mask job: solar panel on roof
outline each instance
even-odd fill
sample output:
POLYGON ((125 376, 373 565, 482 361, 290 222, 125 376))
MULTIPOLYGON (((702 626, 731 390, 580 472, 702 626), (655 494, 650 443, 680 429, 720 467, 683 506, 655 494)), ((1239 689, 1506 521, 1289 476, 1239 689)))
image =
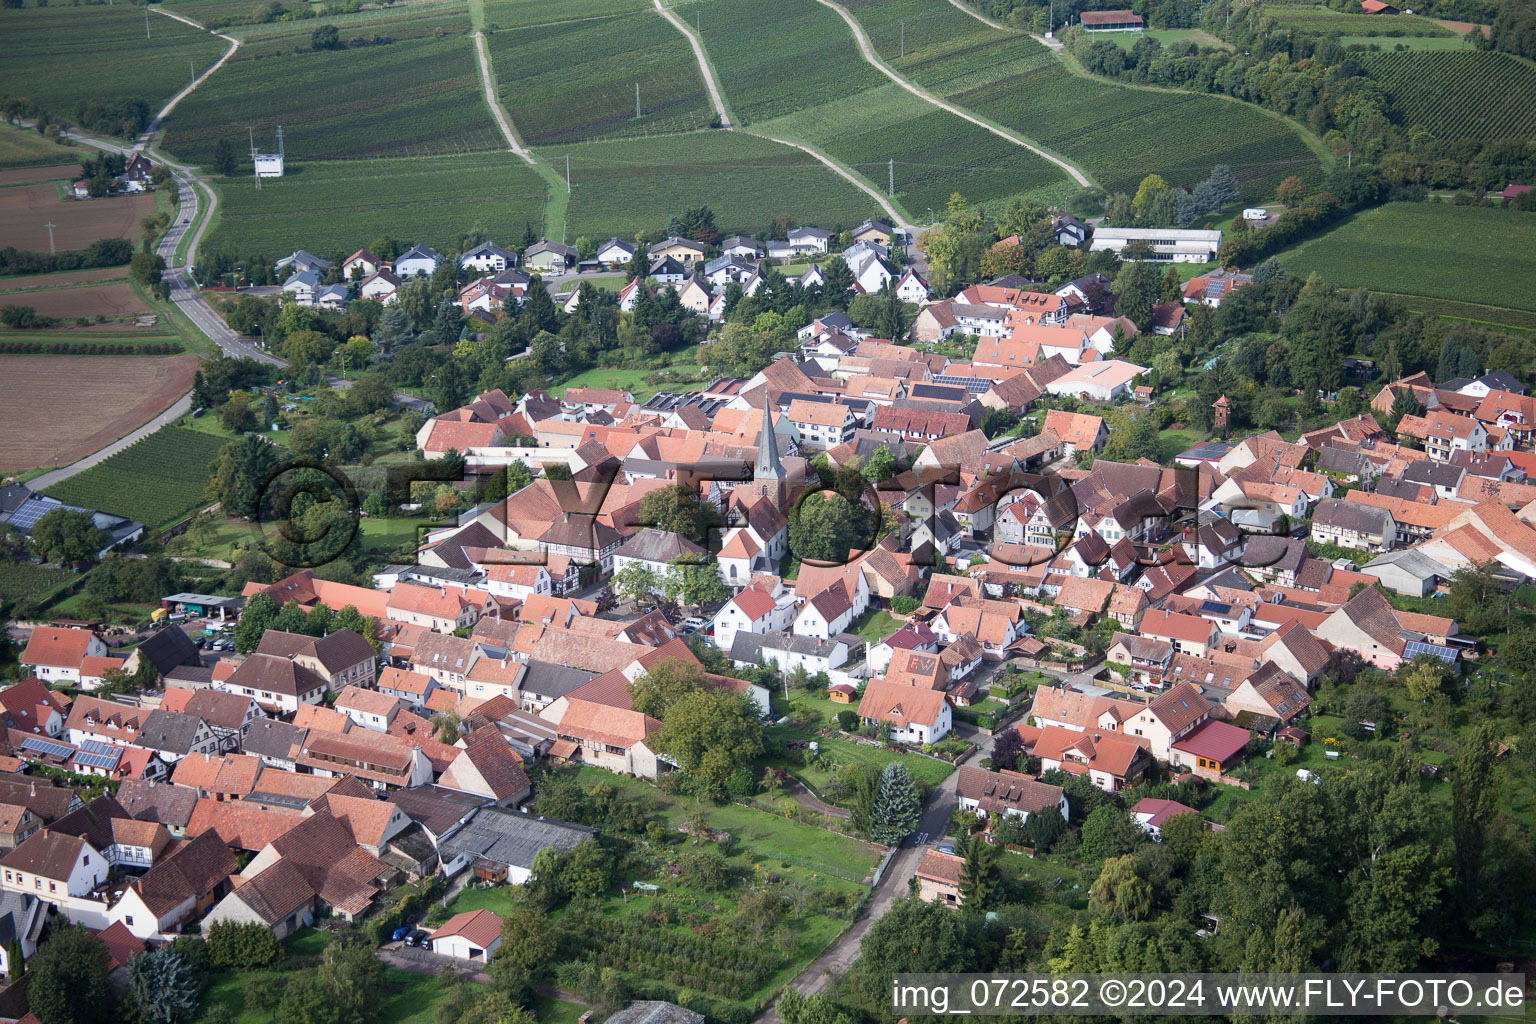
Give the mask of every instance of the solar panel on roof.
POLYGON ((22 741, 23 750, 31 750, 49 756, 67 758, 75 754, 75 748, 67 744, 38 737, 29 736, 22 741))
POLYGON ((1203 614, 1227 615, 1232 610, 1229 604, 1208 600, 1203 602, 1200 609, 1203 614))
POLYGON ((1430 655, 1448 663, 1454 663, 1457 657, 1457 652, 1451 648, 1415 641, 1407 642, 1405 650, 1406 656, 1410 659, 1423 655, 1430 655))
POLYGON ((75 762, 98 768, 109 769, 116 766, 122 754, 122 748, 104 742, 87 740, 82 742, 80 751, 75 754, 75 762))
POLYGON ((969 392, 976 393, 983 393, 989 389, 993 383, 991 379, 965 377, 946 375, 938 375, 933 378, 933 383, 958 387, 962 387, 969 392))

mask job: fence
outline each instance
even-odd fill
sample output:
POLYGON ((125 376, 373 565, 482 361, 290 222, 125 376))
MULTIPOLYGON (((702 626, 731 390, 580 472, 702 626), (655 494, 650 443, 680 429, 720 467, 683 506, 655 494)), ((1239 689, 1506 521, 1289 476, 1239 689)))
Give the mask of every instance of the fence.
POLYGON ((893 846, 887 852, 885 856, 877 867, 872 877, 872 887, 878 887, 892 859, 899 849, 899 846, 893 846))

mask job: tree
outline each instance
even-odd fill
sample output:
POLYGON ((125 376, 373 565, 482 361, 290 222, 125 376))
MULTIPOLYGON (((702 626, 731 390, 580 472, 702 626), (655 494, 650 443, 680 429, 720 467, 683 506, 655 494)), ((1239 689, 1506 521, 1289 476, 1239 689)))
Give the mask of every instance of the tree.
POLYGON ((882 769, 878 791, 875 797, 872 815, 871 836, 875 841, 890 846, 897 845, 918 826, 921 816, 921 805, 915 783, 903 763, 893 760, 882 769))
POLYGON ((1086 864, 1130 853, 1138 838, 1138 830, 1124 809, 1114 804, 1105 804, 1093 809, 1082 826, 1080 852, 1086 864))
POLYGON ((221 138, 215 145, 212 161, 213 170, 219 175, 225 177, 232 177, 237 173, 239 166, 236 148, 227 138, 221 138))
POLYGON ((1132 203, 1139 212, 1151 201, 1152 197, 1169 189, 1167 182, 1159 175, 1154 173, 1146 176, 1141 180, 1132 203))
POLYGON ((849 975, 850 994, 858 996, 869 1008, 889 1009, 891 978, 896 974, 919 973, 950 973, 966 971, 971 967, 972 954, 960 916, 943 906, 909 897, 895 901, 884 915, 872 923, 860 941, 860 955, 849 975))
POLYGON ((719 510, 714 504, 701 498, 696 488, 683 485, 672 485, 647 493, 640 503, 638 522, 643 525, 675 534, 697 544, 705 544, 710 529, 720 524, 719 510))
POLYGON ((111 539, 107 531, 95 527, 91 514, 56 507, 38 518, 31 531, 30 542, 33 552, 44 561, 64 563, 79 563, 95 561, 99 553, 111 539))
POLYGON ((1230 166, 1223 164, 1214 166, 1210 175, 1206 182, 1212 189, 1217 202, 1215 208, 1219 209, 1237 204, 1242 197, 1238 184, 1230 166))
MULTIPOLYGON (((536 1024, 535 1018, 527 1009, 517 1004, 509 994, 503 991, 492 990, 482 995, 473 1002, 458 1019, 457 1024, 536 1024)), ((493 961, 492 971, 494 975, 497 961, 493 961)))
POLYGON ((242 433, 254 430, 259 426, 249 394, 243 391, 237 391, 229 396, 220 415, 222 424, 232 432, 242 433))
POLYGON ((1432 655, 1423 655, 1404 665, 1400 674, 1409 697, 1418 702, 1424 703, 1440 692, 1444 681, 1443 663, 1432 655))
POLYGON ((99 939, 77 925, 52 929, 50 938, 38 948, 28 965, 29 981, 27 991, 31 1011, 42 1024, 105 1024, 114 1019, 114 995, 108 982, 109 961, 106 947, 99 939))
POLYGON ((137 283, 146 287, 155 285, 160 282, 165 266, 165 259, 157 253, 140 252, 135 254, 130 261, 129 268, 130 277, 137 283))
POLYGON ((660 579, 644 562, 634 561, 627 564, 612 576, 611 585, 616 591, 630 601, 638 603, 648 595, 655 593, 660 589, 660 579))
POLYGON ((369 1024, 376 1019, 385 995, 385 969, 370 945, 332 945, 327 949, 324 962, 312 971, 298 973, 285 989, 277 1018, 287 1024, 369 1024))
POLYGON ((679 599, 695 607, 722 603, 730 597, 730 593, 721 580, 715 563, 691 563, 680 558, 672 562, 662 582, 662 592, 668 599, 679 599))
POLYGON ((290 600, 279 609, 271 624, 271 629, 289 633, 300 634, 304 633, 307 622, 307 614, 299 603, 295 600, 290 600))
POLYGON ((373 647, 376 653, 382 649, 382 642, 377 635, 376 624, 372 618, 364 615, 353 605, 347 605, 336 612, 331 624, 333 631, 347 629, 359 634, 373 647))
POLYGON ((338 29, 333 25, 326 25, 316 28, 311 34, 311 49, 315 51, 335 50, 343 48, 339 35, 338 29))
POLYGON ((646 672, 629 685, 633 709, 663 722, 671 708, 686 695, 707 690, 710 684, 701 667, 695 662, 685 658, 664 658, 659 660, 646 672))
POLYGON ((830 997, 821 994, 807 996, 787 985, 778 1004, 779 1017, 787 1024, 853 1024, 853 1018, 836 1004, 830 997))
POLYGON ((1067 830, 1067 823, 1057 808, 1050 808, 1029 814, 1025 824, 1026 835, 1033 849, 1038 853, 1048 852, 1053 845, 1067 830))
POLYGON ((1471 634, 1486 634, 1504 629, 1507 623, 1509 599, 1499 573, 1499 563, 1491 562, 1464 566, 1453 573, 1449 581, 1448 611, 1462 629, 1471 634))
POLYGON ((1483 722, 1474 727, 1471 733, 1459 747, 1454 764, 1452 799, 1452 834, 1455 850, 1456 874, 1462 893, 1470 899, 1476 891, 1482 874, 1488 827, 1497 812, 1500 773, 1495 759, 1498 742, 1494 724, 1483 722))
POLYGON ((603 894, 608 888, 612 880, 613 860, 596 838, 584 840, 563 855, 560 870, 561 887, 575 897, 595 897, 603 894))
POLYGON ((207 938, 209 961, 215 969, 231 971, 253 971, 272 966, 281 961, 284 955, 282 947, 270 929, 257 924, 243 924, 230 921, 219 921, 210 926, 207 938))
POLYGON ((711 795, 718 798, 725 794, 728 781, 738 768, 749 763, 762 749, 762 732, 756 708, 747 697, 722 689, 711 688, 683 694, 668 710, 656 737, 658 750, 670 756, 711 795))
POLYGON ((168 944, 150 952, 136 954, 129 959, 130 990, 139 1008, 149 1020, 170 1024, 187 1018, 195 1013, 199 1001, 197 984, 192 971, 183 956, 168 944))
POLYGON ((1282 180, 1277 187, 1275 193, 1277 201, 1287 206, 1296 206, 1304 200, 1306 195, 1306 186, 1298 176, 1291 175, 1282 180))
POLYGON ((1140 920, 1150 913, 1152 905, 1151 883, 1137 875, 1135 857, 1124 855, 1105 860, 1091 891, 1090 906, 1098 912, 1128 921, 1140 920))
POLYGON ((1125 262, 1115 279, 1114 290, 1119 297, 1116 308, 1117 314, 1129 318, 1142 332, 1150 329, 1153 307, 1159 297, 1159 279, 1150 262, 1139 260, 1125 262))
POLYGON ((864 507, 856 506, 841 494, 823 491, 809 493, 790 511, 789 541, 792 552, 800 559, 840 563, 847 559, 850 549, 866 547, 870 537, 864 507))
POLYGON ((969 912, 984 911, 1002 881, 998 865, 998 849, 983 836, 978 834, 971 837, 964 842, 964 863, 961 868, 958 886, 962 908, 969 912))
POLYGON ((553 922, 540 908, 530 903, 523 902, 517 904, 503 922, 502 941, 492 964, 491 973, 500 983, 510 981, 525 984, 536 974, 553 961, 557 947, 557 937, 553 922))
POLYGON ((1023 749, 1022 739, 1016 729, 1008 727, 994 737, 992 756, 993 764, 997 769, 1011 771, 1015 769, 1023 749))
POLYGON ((208 495, 222 503, 225 514, 251 519, 257 516, 260 503, 275 497, 265 490, 279 466, 277 450, 261 437, 245 436, 224 446, 213 465, 208 495))

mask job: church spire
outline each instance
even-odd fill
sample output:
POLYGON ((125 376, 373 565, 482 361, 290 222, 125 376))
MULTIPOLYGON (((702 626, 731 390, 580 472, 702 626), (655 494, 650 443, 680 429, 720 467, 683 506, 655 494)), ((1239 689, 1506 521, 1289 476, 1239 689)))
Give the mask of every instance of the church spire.
POLYGON ((780 461, 771 415, 773 401, 765 388, 764 397, 763 422, 758 441, 757 457, 754 477, 758 481, 772 480, 779 481, 784 480, 785 472, 780 461))

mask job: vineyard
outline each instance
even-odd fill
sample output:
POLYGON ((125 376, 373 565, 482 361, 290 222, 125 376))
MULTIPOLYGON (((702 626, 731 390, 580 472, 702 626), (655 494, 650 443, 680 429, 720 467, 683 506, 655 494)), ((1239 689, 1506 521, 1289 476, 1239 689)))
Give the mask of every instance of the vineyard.
POLYGON ((73 574, 65 570, 46 567, 30 563, 7 560, 0 562, 0 601, 21 601, 46 593, 69 579, 73 574))
POLYGON ((342 42, 355 38, 382 35, 398 40, 464 34, 471 29, 467 5, 460 0, 449 2, 373 9, 295 21, 280 21, 235 28, 229 33, 239 37, 243 42, 242 57, 257 55, 280 55, 283 51, 308 50, 314 28, 321 23, 337 26, 342 42))
POLYGON ((496 30, 523 29, 535 26, 654 9, 648 0, 563 0, 558 5, 545 0, 485 0, 484 7, 488 28, 496 30))
POLYGON ((228 44, 191 26, 160 15, 149 14, 150 39, 145 39, 145 9, 128 5, 92 7, 87 18, 77 8, 29 6, 4 13, 4 63, 12 75, 25 68, 22 78, 8 77, 0 92, 24 96, 68 119, 76 103, 88 99, 144 99, 154 111, 190 81, 189 60, 200 74, 224 52, 228 44))
POLYGON ((49 140, 35 132, 8 125, 0 125, 0 169, 6 169, 58 164, 75 161, 79 157, 76 151, 49 140))
POLYGON ((775 217, 786 216, 803 223, 851 226, 880 211, 866 195, 803 152, 738 132, 715 131, 649 139, 583 144, 541 154, 554 163, 570 152, 573 187, 567 216, 570 237, 629 237, 643 229, 655 229, 688 206, 709 205, 722 235, 738 232, 753 234, 768 229, 775 217))
MULTIPOLYGON (((1082 165, 1109 192, 1134 192, 1142 177, 1155 171, 1173 184, 1192 185, 1205 177, 1216 163, 1231 165, 1248 200, 1268 198, 1279 181, 1289 175, 1314 176, 1320 167, 1315 156, 1291 125, 1244 104, 1191 93, 1149 91, 1102 83, 1075 74, 1042 46, 1022 37, 1016 45, 1034 50, 1027 69, 980 87, 947 94, 949 99, 1022 134, 1082 165)), ((935 77, 945 74, 943 67, 931 67, 927 72, 935 77)))
POLYGON ((1371 76, 1391 95, 1401 109, 1403 126, 1427 128, 1436 138, 1488 140, 1502 138, 1527 140, 1536 135, 1536 66, 1507 54, 1490 51, 1421 51, 1359 54, 1359 59, 1371 76))
MULTIPOLYGON (((754 17, 752 0, 713 0, 678 12, 700 14, 703 37, 735 115, 765 134, 807 144, 851 167, 881 189, 888 187, 893 159, 897 200, 915 217, 931 206, 938 210, 955 191, 978 203, 1015 194, 1057 190, 1067 180, 1060 170, 1038 156, 902 89, 862 59, 850 31, 837 14, 811 0, 786 0, 775 7, 778 18, 770 23, 754 17)), ((981 24, 944 4, 961 21, 945 23, 957 29, 981 24)))
POLYGON ((280 55, 240 54, 184 101, 167 120, 164 149, 194 163, 210 163, 216 141, 226 138, 244 148, 247 125, 253 125, 258 143, 272 144, 278 125, 283 127, 290 162, 365 156, 404 156, 504 148, 483 100, 472 42, 465 34, 440 38, 406 39, 385 46, 280 55))
POLYGON ((1385 17, 1372 15, 1337 12, 1322 7, 1266 5, 1265 13, 1285 28, 1296 29, 1315 35, 1337 35, 1391 37, 1421 37, 1454 36, 1454 32, 1428 19, 1409 15, 1385 17))
POLYGON ((489 42, 501 97, 527 144, 544 145, 610 137, 675 133, 708 127, 713 116, 692 50, 683 35, 652 10, 613 17, 574 21, 491 35, 489 42), (636 85, 643 115, 635 119, 636 85))
POLYGON ((1074 188, 1058 168, 1025 149, 922 101, 892 82, 860 94, 856 100, 831 103, 761 124, 760 130, 775 137, 808 143, 856 170, 883 190, 889 183, 891 168, 887 161, 895 158, 896 199, 914 216, 922 216, 929 206, 938 211, 955 191, 978 203, 1018 193, 1039 194, 1040 198, 1064 199, 1074 188))
POLYGON ((520 237, 525 223, 540 225, 546 186, 534 170, 503 151, 452 156, 300 163, 285 177, 256 190, 246 180, 224 185, 218 225, 204 246, 224 250, 242 259, 257 256, 275 258, 301 246, 317 253, 352 252, 384 234, 448 250, 464 232, 478 223, 496 239, 520 237))
POLYGON ((206 434, 179 427, 165 427, 101 463, 47 489, 45 493, 63 502, 127 517, 151 527, 165 526, 201 504, 210 475, 209 466, 226 442, 206 434))
POLYGON ((1419 308, 1410 297, 1417 296, 1464 305, 1469 297, 1497 302, 1508 310, 1487 306, 1452 311, 1437 304, 1430 311, 1519 326, 1536 322, 1536 279, 1530 272, 1530 254, 1536 250, 1536 215, 1497 208, 1461 207, 1437 204, 1394 203, 1363 212, 1327 234, 1279 257, 1287 269, 1304 278, 1315 271, 1330 282, 1346 288, 1361 287, 1408 296, 1410 308, 1419 308))

